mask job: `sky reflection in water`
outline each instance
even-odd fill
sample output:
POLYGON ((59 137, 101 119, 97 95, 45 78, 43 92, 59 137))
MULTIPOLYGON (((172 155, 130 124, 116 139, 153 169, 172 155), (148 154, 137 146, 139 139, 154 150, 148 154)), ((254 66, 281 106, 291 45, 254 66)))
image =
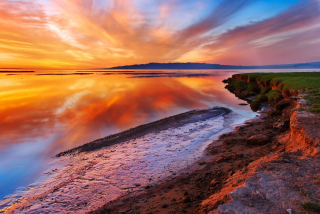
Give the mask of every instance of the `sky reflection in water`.
POLYGON ((12 193, 20 186, 25 186, 34 180, 41 169, 50 157, 61 151, 66 150, 105 136, 165 117, 190 110, 206 108, 217 106, 226 106, 245 116, 254 116, 248 106, 239 106, 240 101, 225 89, 222 79, 231 75, 227 73, 218 75, 157 75, 153 77, 149 75, 117 74, 105 75, 101 74, 83 75, 9 75, 0 74, 0 115, 2 119, 0 123, 0 199, 6 195, 12 193))

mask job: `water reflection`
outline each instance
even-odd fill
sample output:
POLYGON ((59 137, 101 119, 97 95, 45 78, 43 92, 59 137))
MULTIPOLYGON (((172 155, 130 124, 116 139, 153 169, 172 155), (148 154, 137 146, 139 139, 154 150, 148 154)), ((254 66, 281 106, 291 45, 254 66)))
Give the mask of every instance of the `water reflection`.
POLYGON ((117 132, 165 117, 193 109, 207 108, 215 106, 227 106, 242 114, 252 114, 249 106, 239 106, 240 101, 227 91, 221 81, 227 75, 211 75, 155 76, 158 78, 143 78, 144 75, 123 74, 101 75, 103 74, 85 75, 24 75, 0 76, 0 115, 2 119, 0 123, 0 187, 1 191, 0 198, 13 191, 21 185, 25 185, 33 179, 37 172, 49 157, 59 152, 105 136, 117 132))

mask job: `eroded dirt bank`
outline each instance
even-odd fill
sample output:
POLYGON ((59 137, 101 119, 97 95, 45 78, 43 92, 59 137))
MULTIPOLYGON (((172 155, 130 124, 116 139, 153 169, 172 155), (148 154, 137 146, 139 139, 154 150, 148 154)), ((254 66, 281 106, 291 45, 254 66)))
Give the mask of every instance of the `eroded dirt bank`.
MULTIPOLYGON (((320 161, 319 157, 320 129, 319 117, 306 111, 299 111, 306 108, 303 101, 303 95, 293 91, 289 93, 283 92, 281 98, 270 104, 275 108, 263 111, 260 118, 248 122, 233 132, 223 135, 207 148, 203 161, 197 163, 194 167, 194 171, 189 174, 180 176, 161 184, 147 187, 145 193, 129 198, 120 198, 106 204, 91 213, 208 213, 285 213, 319 213, 320 187, 320 161)), ((235 88, 231 91, 238 96, 244 93, 244 89, 235 88)), ((229 80, 229 84, 242 78, 236 75, 233 80, 229 80)), ((262 87, 274 87, 264 83, 257 83, 262 87)), ((255 80, 243 79, 247 84, 255 80)))

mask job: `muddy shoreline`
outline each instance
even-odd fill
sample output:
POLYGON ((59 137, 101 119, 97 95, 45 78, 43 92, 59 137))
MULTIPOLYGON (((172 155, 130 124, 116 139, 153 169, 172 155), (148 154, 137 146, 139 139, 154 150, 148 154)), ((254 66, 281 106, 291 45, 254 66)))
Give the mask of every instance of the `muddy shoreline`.
MULTIPOLYGON (((34 196, 31 194, 27 197, 12 204, 4 213, 21 212, 36 213, 40 211, 47 212, 62 210, 85 213, 126 213, 130 214, 157 213, 215 213, 319 213, 309 209, 309 203, 319 203, 320 193, 319 189, 320 181, 320 161, 319 157, 320 151, 320 125, 318 117, 305 111, 298 111, 305 108, 302 96, 292 98, 292 94, 284 94, 282 99, 275 102, 270 102, 271 109, 260 111, 260 117, 246 122, 231 132, 223 134, 206 147, 201 159, 188 166, 189 171, 170 177, 163 181, 133 183, 123 189, 127 193, 110 200, 104 200, 109 190, 104 181, 106 177, 103 172, 111 159, 104 154, 114 154, 113 146, 120 145, 127 141, 134 141, 152 134, 152 138, 157 138, 160 133, 169 129, 176 130, 185 124, 196 124, 211 117, 230 114, 230 110, 223 108, 216 108, 204 110, 196 110, 170 117, 94 141, 79 147, 57 154, 58 158, 73 160, 62 172, 50 172, 57 180, 47 185, 46 191, 34 196), (211 113, 219 109, 220 113, 211 113), (100 165, 102 160, 106 165, 100 165), (100 175, 102 179, 97 179, 100 175)), ((193 127, 186 132, 186 136, 193 133, 197 133, 197 128, 204 127, 200 123, 199 127, 193 127)), ((244 90, 235 88, 232 92, 239 96, 244 90)), ((239 80, 237 75, 235 81, 239 80)))
POLYGON ((27 190, 21 198, 9 198, 2 203, 0 212, 8 213, 15 212, 26 212, 30 213, 66 211, 80 213, 87 213, 103 206, 106 202, 116 200, 120 197, 127 197, 131 195, 137 195, 151 187, 190 171, 193 164, 199 161, 204 149, 219 135, 230 131, 235 123, 239 123, 247 119, 225 108, 216 107, 211 109, 195 110, 163 119, 128 130, 121 133, 109 136, 59 154, 54 160, 62 164, 58 167, 43 174, 45 181, 27 190))
POLYGON ((183 124, 193 122, 195 116, 201 116, 200 120, 204 120, 213 116, 213 111, 218 109, 222 111, 224 115, 231 112, 231 110, 221 107, 209 109, 199 110, 194 110, 175 115, 165 118, 146 124, 141 125, 131 129, 115 134, 87 143, 83 145, 60 153, 55 156, 59 157, 76 153, 89 152, 93 151, 123 142, 129 140, 133 140, 149 133, 155 133, 169 128, 174 128, 183 124))
MULTIPOLYGON (((193 172, 173 179, 168 182, 158 184, 154 186, 148 187, 147 192, 140 195, 129 198, 119 198, 90 213, 191 213, 207 213, 215 209, 220 205, 225 203, 231 200, 226 192, 231 192, 244 183, 246 178, 244 175, 240 183, 232 184, 228 184, 228 180, 237 172, 247 170, 249 164, 273 152, 283 149, 283 145, 275 141, 279 136, 288 131, 289 126, 276 130, 273 129, 273 123, 283 116, 273 117, 266 116, 266 112, 263 112, 260 118, 254 119, 247 122, 235 131, 223 135, 206 149, 203 162, 194 163, 193 172), (269 135, 271 143, 251 144, 246 140, 257 133, 269 135), (204 202, 216 193, 220 194, 212 201, 204 202)), ((284 117, 288 118, 289 114, 289 110, 284 117)))
MULTIPOLYGON (((320 175, 319 144, 320 134, 319 118, 315 115, 299 110, 304 108, 302 95, 299 99, 290 97, 298 94, 294 92, 290 94, 283 94, 283 99, 268 103, 274 107, 270 110, 261 111, 261 117, 247 122, 232 132, 221 135, 219 139, 207 147, 203 161, 194 164, 192 172, 175 178, 167 182, 146 188, 146 192, 135 196, 117 199, 108 203, 91 213, 175 213, 262 213, 320 213, 314 208, 319 202, 320 195, 319 186, 320 175)), ((236 93, 236 89, 230 91, 241 98, 241 88, 236 93)), ((236 75, 235 81, 240 78, 236 75)), ((229 79, 229 84, 234 80, 229 79)))

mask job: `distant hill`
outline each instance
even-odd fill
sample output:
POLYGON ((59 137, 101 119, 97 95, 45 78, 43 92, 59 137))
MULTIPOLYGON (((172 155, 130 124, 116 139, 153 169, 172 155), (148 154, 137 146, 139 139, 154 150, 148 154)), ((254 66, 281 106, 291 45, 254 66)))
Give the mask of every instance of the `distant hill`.
POLYGON ((159 63, 139 64, 131 65, 114 67, 110 68, 104 68, 107 69, 305 69, 320 68, 320 62, 301 63, 297 64, 286 64, 274 65, 252 66, 246 66, 226 65, 214 64, 200 63, 193 63, 187 62, 189 63, 159 63))

